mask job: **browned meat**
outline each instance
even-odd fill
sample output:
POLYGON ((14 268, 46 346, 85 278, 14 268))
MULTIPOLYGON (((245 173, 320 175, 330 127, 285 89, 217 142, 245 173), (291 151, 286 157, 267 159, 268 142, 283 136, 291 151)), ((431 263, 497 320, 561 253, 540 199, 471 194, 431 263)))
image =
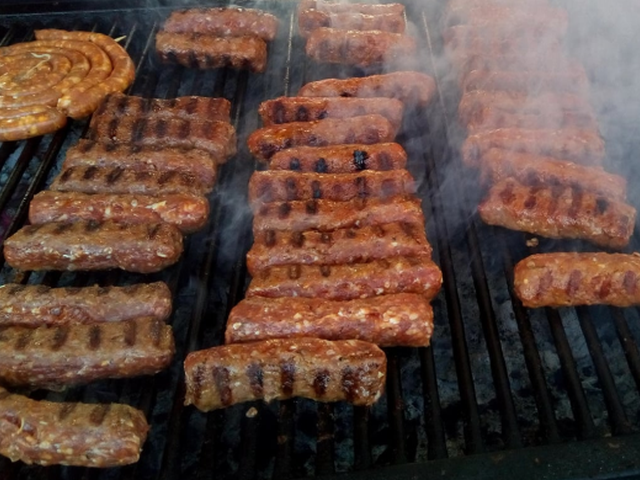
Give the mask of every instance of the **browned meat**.
POLYGON ((29 207, 29 222, 35 225, 53 222, 71 223, 82 220, 100 222, 111 220, 119 223, 138 224, 163 222, 176 226, 182 233, 192 233, 203 227, 208 219, 209 203, 206 197, 186 194, 168 194, 160 196, 154 196, 134 194, 90 194, 71 192, 43 191, 33 198, 29 207))
POLYGON ((247 141, 249 149, 253 155, 262 160, 266 161, 279 151, 296 146, 322 146, 359 143, 370 144, 393 141, 395 134, 395 128, 387 119, 377 114, 373 114, 342 119, 329 118, 321 120, 306 122, 295 122, 279 125, 274 125, 256 130, 249 137, 247 141))
POLYGON ((351 65, 361 67, 368 67, 382 65, 396 60, 409 58, 416 54, 417 47, 416 42, 411 36, 375 30, 361 31, 322 27, 312 31, 308 37, 305 49, 307 55, 318 62, 351 65))
POLYGON ((4 253, 7 263, 13 267, 22 270, 101 270, 117 268, 131 272, 148 273, 159 271, 177 262, 183 250, 182 235, 176 227, 163 223, 136 225, 118 224, 112 221, 103 222, 81 221, 74 223, 51 223, 43 225, 30 225, 24 227, 4 242, 4 253))
POLYGON ((115 404, 57 403, 45 400, 36 401, 24 396, 11 393, 0 387, 0 454, 14 461, 21 461, 27 464, 52 465, 65 465, 106 468, 131 464, 137 462, 149 429, 144 413, 127 405, 115 404))
POLYGON ((517 295, 526 307, 534 308, 546 306, 555 307, 602 304, 607 304, 623 307, 627 307, 640 304, 640 257, 637 253, 631 254, 610 254, 601 252, 577 253, 564 253, 535 254, 522 260, 514 268, 514 288, 517 295))
POLYGON ((276 266, 262 270, 251 280, 246 296, 320 298, 330 300, 349 300, 386 294, 405 293, 423 294, 429 301, 439 292, 442 282, 442 273, 428 255, 420 257, 393 257, 369 262, 344 265, 298 265, 276 266))
POLYGON ((513 152, 519 152, 546 156, 590 166, 601 166, 605 157, 605 146, 603 140, 597 131, 585 130, 574 130, 562 129, 558 130, 546 129, 532 130, 512 128, 502 128, 485 132, 479 132, 467 137, 462 147, 462 159, 467 166, 477 166, 481 158, 489 149, 496 148, 504 149, 513 152))
POLYGON ((256 237, 253 245, 247 256, 247 267, 250 274, 254 276, 260 271, 271 266, 293 264, 320 264, 331 265, 351 263, 359 263, 396 256, 430 256, 432 251, 425 234, 424 224, 393 223, 342 229, 326 232, 314 230, 302 231, 283 231, 265 230, 256 237))
POLYGON ((50 187, 51 190, 59 192, 76 192, 88 194, 123 194, 161 196, 173 194, 192 195, 205 195, 211 191, 211 187, 200 182, 198 177, 191 173, 173 170, 164 172, 155 170, 126 170, 120 167, 106 168, 89 166, 87 167, 70 167, 64 170, 55 178, 50 187))
MULTIPOLYGON (((596 119, 593 110, 587 99, 582 96, 570 94, 544 93, 537 96, 514 92, 500 92, 474 91, 465 93, 462 97, 458 107, 458 113, 461 124, 466 125, 482 123, 483 115, 483 110, 488 109, 505 114, 511 114, 513 119, 515 115, 522 116, 537 116, 543 123, 547 117, 552 124, 567 117, 582 117, 596 119)), ((508 124, 504 127, 516 127, 508 124)))
POLYGON ((277 17, 261 10, 237 7, 223 7, 219 8, 207 8, 173 11, 162 27, 165 32, 176 33, 193 33, 224 37, 230 37, 257 36, 266 41, 272 41, 276 36, 279 24, 277 17))
POLYGON ((413 177, 406 169, 399 170, 381 171, 367 170, 356 173, 341 173, 337 174, 321 173, 307 173, 280 171, 271 170, 254 172, 249 183, 249 200, 252 205, 267 202, 323 199, 338 201, 345 201, 360 198, 380 197, 385 198, 408 195, 415 193, 415 183, 413 177))
POLYGON ((322 231, 353 227, 373 225, 395 222, 404 222, 424 225, 424 219, 420 200, 416 198, 397 197, 386 199, 359 199, 339 202, 326 200, 296 201, 281 203, 272 203, 254 206, 254 234, 256 238, 262 230, 295 230, 300 231, 316 229, 322 231))
POLYGON ((362 31, 373 30, 384 31, 399 34, 405 33, 406 25, 405 19, 403 13, 387 13, 374 15, 357 12, 329 12, 316 9, 305 9, 298 12, 298 25, 300 35, 305 38, 314 30, 321 27, 328 27, 346 30, 362 31))
POLYGON ((424 73, 411 71, 398 71, 386 74, 344 79, 336 79, 332 78, 311 82, 304 85, 298 93, 299 96, 320 97, 357 97, 361 98, 378 97, 386 97, 399 99, 406 105, 416 104, 423 106, 430 102, 436 91, 436 84, 432 77, 424 73))
POLYGON ((518 153, 500 149, 490 149, 483 155, 479 164, 484 180, 492 183, 496 183, 509 177, 513 177, 521 183, 531 186, 543 184, 554 185, 576 186, 587 192, 622 201, 626 199, 627 182, 623 177, 606 172, 599 168, 582 166, 572 162, 557 160, 553 158, 523 153, 518 153))
POLYGON ((195 175, 207 189, 212 189, 215 183, 217 174, 217 161, 208 152, 195 149, 163 148, 132 148, 126 145, 102 144, 81 139, 78 143, 69 149, 61 169, 66 170, 72 167, 120 168, 124 170, 141 171, 156 171, 164 173, 172 171, 195 175))
POLYGON ((170 33, 159 31, 156 37, 156 50, 161 60, 166 63, 176 63, 186 67, 204 69, 223 68, 246 69, 256 73, 264 72, 267 64, 267 46, 264 40, 256 36, 230 37, 218 37, 193 33, 170 33))
POLYGON ((473 117, 468 119, 466 126, 468 132, 472 134, 504 128, 529 129, 552 129, 587 130, 598 131, 598 124, 592 112, 586 111, 573 111, 549 108, 543 113, 513 113, 495 106, 479 107, 473 111, 473 117))
POLYGON ((346 301, 331 301, 314 298, 269 298, 253 297, 243 300, 232 309, 228 319, 225 337, 227 343, 237 343, 278 338, 315 337, 330 340, 342 340, 357 339, 388 347, 397 346, 421 347, 428 346, 433 330, 433 311, 427 299, 421 295, 411 294, 396 294, 346 301))
POLYGON ((582 66, 575 66, 570 70, 550 72, 512 71, 497 71, 473 70, 466 75, 462 82, 462 91, 466 92, 479 90, 486 91, 504 91, 522 93, 528 95, 537 95, 550 92, 578 94, 587 97, 589 88, 589 81, 582 66))
POLYGON ((404 15, 405 7, 399 3, 374 4, 370 3, 346 3, 338 1, 318 0, 301 0, 298 7, 299 11, 312 9, 329 13, 348 13, 352 12, 373 15, 380 15, 389 14, 404 15))
POLYGON ((260 103, 259 113, 265 126, 276 124, 317 120, 325 118, 347 118, 371 114, 378 114, 388 119, 397 131, 401 126, 404 108, 403 103, 396 99, 383 97, 379 98, 349 98, 327 97, 281 97, 260 103))
POLYGON ((106 378, 123 378, 154 374, 166 368, 170 363, 175 352, 174 340, 171 327, 160 320, 145 318, 140 319, 84 325, 70 325, 66 326, 29 328, 15 326, 0 328, 0 381, 9 385, 54 388, 61 386, 79 384, 106 378))
POLYGON ((622 248, 627 245, 632 234, 635 222, 636 210, 630 205, 570 186, 543 185, 525 186, 512 179, 506 179, 499 182, 492 187, 487 197, 479 206, 480 217, 488 224, 501 226, 553 238, 573 238, 587 240, 603 247, 622 248))
POLYGON ((406 168, 407 154, 398 143, 381 143, 372 145, 352 144, 323 147, 295 147, 278 152, 271 157, 268 165, 270 170, 287 170, 305 172, 330 173, 354 173, 365 170, 376 170, 385 171, 406 168))
POLYGON ((112 122, 116 122, 124 116, 130 116, 137 119, 152 117, 166 119, 205 119, 211 121, 221 121, 230 123, 230 115, 231 105, 229 101, 223 98, 213 97, 187 96, 168 99, 154 98, 145 98, 137 96, 131 96, 120 93, 116 93, 108 96, 101 104, 91 118, 90 129, 112 122))
POLYGON ((295 397, 304 397, 326 402, 345 400, 356 405, 371 405, 376 402, 384 391, 386 372, 386 356, 376 345, 358 340, 331 341, 314 338, 298 338, 294 339, 279 339, 215 347, 205 350, 189 353, 184 363, 186 382, 185 404, 192 404, 202 411, 208 411, 247 401, 260 399, 267 402, 295 397))
POLYGON ((90 132, 90 140, 102 143, 123 144, 130 146, 165 148, 170 147, 189 149, 194 148, 208 152, 221 163, 236 154, 236 133, 234 128, 230 123, 219 121, 210 121, 206 119, 192 119, 145 117, 122 116, 117 118, 112 122, 98 122, 90 132))
POLYGON ((71 287, 59 288, 52 288, 42 285, 31 285, 9 284, 0 286, 0 326, 18 326, 35 327, 43 325, 53 326, 123 321, 143 317, 165 320, 170 316, 172 309, 172 297, 167 285, 161 282, 145 284, 137 284, 121 287, 102 287, 94 286, 78 288, 71 287))

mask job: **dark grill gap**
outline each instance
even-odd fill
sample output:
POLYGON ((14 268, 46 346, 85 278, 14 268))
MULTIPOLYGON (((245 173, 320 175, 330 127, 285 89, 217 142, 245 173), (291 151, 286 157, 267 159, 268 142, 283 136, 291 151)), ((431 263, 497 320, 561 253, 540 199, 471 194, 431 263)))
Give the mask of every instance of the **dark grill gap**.
MULTIPOLYGON (((184 390, 181 364, 186 352, 222 343, 227 312, 242 298, 248 280, 243 256, 252 244, 251 219, 246 203, 246 184, 257 166, 246 149, 246 137, 259 126, 256 112, 260 101, 296 92, 303 83, 323 77, 361 75, 365 72, 331 66, 315 66, 303 56, 304 43, 295 34, 294 6, 270 0, 256 6, 277 13, 282 22, 279 36, 270 47, 269 71, 263 75, 232 71, 196 71, 160 65, 153 51, 155 32, 170 8, 91 11, 50 14, 6 15, 0 18, 1 45, 31 39, 33 28, 48 27, 94 30, 127 37, 125 43, 137 65, 137 78, 130 93, 165 98, 191 94, 223 96, 233 101, 232 120, 238 131, 239 155, 222 168, 217 188, 211 196, 212 216, 203 231, 189 237, 181 263, 149 278, 117 272, 100 273, 16 272, 3 265, 0 280, 63 286, 126 284, 161 279, 168 283, 176 298, 173 323, 178 350, 172 369, 155 377, 123 381, 106 381, 59 393, 33 392, 38 399, 127 402, 145 411, 153 427, 139 464, 106 471, 60 467, 30 467, 0 459, 0 477, 12 480, 32 478, 69 479, 285 478, 347 473, 346 478, 410 478, 431 473, 448 478, 478 478, 479 472, 491 478, 513 472, 533 478, 542 464, 550 478, 629 473, 640 471, 640 396, 640 355, 637 348, 639 310, 597 307, 532 311, 524 309, 512 292, 513 263, 534 251, 523 246, 526 235, 485 227, 474 215, 478 191, 462 191, 447 175, 451 169, 462 172, 459 158, 447 139, 456 144, 455 99, 448 92, 445 68, 435 60, 441 53, 437 11, 409 6, 407 19, 420 19, 417 30, 427 71, 437 77, 441 91, 427 112, 409 111, 399 140, 409 152, 409 169, 417 178, 435 258, 444 272, 444 290, 435 302, 436 330, 431 349, 390 349, 387 394, 372 408, 319 404, 306 400, 291 400, 265 405, 257 402, 207 414, 183 406, 184 390)), ((86 132, 86 120, 45 138, 0 145, 0 234, 4 240, 24 224, 30 199, 58 173, 67 148, 86 132)), ((540 251, 584 246, 574 243, 541 241, 540 251)), ((67 5, 71 8, 103 7, 100 1, 67 5)), ((22 3, 22 11, 42 12, 45 7, 22 3)))

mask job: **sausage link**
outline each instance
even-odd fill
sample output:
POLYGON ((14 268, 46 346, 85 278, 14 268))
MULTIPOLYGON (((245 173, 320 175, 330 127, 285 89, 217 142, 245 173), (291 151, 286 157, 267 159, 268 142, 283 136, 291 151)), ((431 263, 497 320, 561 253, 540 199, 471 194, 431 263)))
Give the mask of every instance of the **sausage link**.
POLYGON ((611 254, 600 252, 574 253, 563 253, 536 254, 521 260, 514 268, 514 287, 516 294, 526 307, 533 308, 546 306, 553 307, 560 307, 584 305, 607 304, 622 307, 627 307, 640 304, 640 258, 637 253, 631 254, 611 254))
POLYGON ((242 300, 232 309, 228 319, 225 337, 226 343, 239 343, 280 338, 314 337, 329 340, 362 340, 386 347, 399 346, 421 347, 428 346, 433 332, 433 312, 428 300, 421 295, 403 294, 383 295, 370 298, 345 301, 331 301, 314 298, 269 298, 253 297, 242 300))
POLYGON ((251 400, 263 400, 267 402, 295 397, 304 397, 326 402, 345 400, 355 405, 371 405, 379 399, 384 389, 386 373, 386 358, 384 352, 373 344, 357 340, 331 341, 314 338, 298 338, 269 340, 242 344, 220 346, 189 353, 184 363, 186 386, 185 405, 192 404, 202 411, 208 411, 251 400))
POLYGON ((322 146, 357 143, 370 144, 393 141, 395 134, 395 129, 387 119, 379 115, 375 114, 342 119, 334 119, 330 118, 308 122, 295 122, 279 125, 275 125, 256 130, 249 137, 247 141, 249 149, 254 156, 264 161, 268 160, 277 152, 294 146, 322 146))
POLYGON ((67 117, 55 108, 42 105, 32 105, 18 108, 0 108, 0 141, 12 141, 25 139, 47 134, 58 130, 66 125, 67 117))
POLYGON ((379 15, 390 14, 403 15, 405 11, 404 5, 397 3, 374 4, 368 3, 343 3, 339 1, 317 0, 301 0, 298 6, 299 11, 302 11, 311 9, 329 13, 349 13, 353 12, 371 15, 379 15))
POLYGON ((301 36, 306 38, 316 29, 322 27, 328 27, 345 30, 363 31, 374 30, 383 31, 397 34, 401 34, 405 33, 406 23, 403 13, 366 14, 359 12, 328 12, 316 9, 307 9, 298 11, 298 29, 301 36))
POLYGON ((143 412, 123 404, 94 404, 65 402, 58 403, 45 400, 37 401, 21 395, 13 394, 0 387, 0 454, 7 457, 12 461, 21 461, 27 464, 52 465, 62 465, 105 468, 131 464, 138 461, 149 427, 143 412))
POLYGON ((78 288, 71 287, 53 288, 42 285, 31 285, 9 284, 0 286, 0 326, 21 326, 34 327, 44 325, 54 326, 122 321, 143 317, 165 320, 170 316, 172 309, 172 297, 168 287, 162 281, 146 284, 137 284, 121 287, 117 286, 105 287, 93 286, 78 288))

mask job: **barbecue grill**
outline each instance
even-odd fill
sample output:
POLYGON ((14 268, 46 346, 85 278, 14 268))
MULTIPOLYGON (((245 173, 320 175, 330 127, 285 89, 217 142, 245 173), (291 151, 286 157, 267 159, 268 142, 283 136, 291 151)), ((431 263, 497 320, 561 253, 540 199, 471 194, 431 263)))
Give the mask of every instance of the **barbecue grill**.
MULTIPOLYGON (((42 283, 50 286, 121 285, 142 281, 166 280, 175 296, 173 323, 178 351, 171 369, 151 378, 98 382, 61 392, 32 391, 33 398, 127 403, 142 409, 153 427, 138 464, 101 471, 75 468, 27 466, 0 458, 0 479, 104 479, 297 478, 313 476, 344 478, 497 478, 515 474, 523 478, 627 478, 640 473, 640 326, 638 310, 601 307, 525 310, 512 293, 512 269, 515 262, 534 252, 589 249, 581 242, 539 240, 537 246, 528 235, 482 225, 474 211, 482 193, 461 165, 456 151, 462 135, 454 123, 458 98, 443 58, 437 14, 445 2, 433 2, 432 6, 407 5, 407 16, 420 43, 419 68, 438 79, 438 95, 427 110, 409 109, 398 141, 406 148, 427 219, 427 233, 444 276, 443 290, 434 302, 435 332, 430 349, 388 348, 387 394, 372 408, 317 403, 303 399, 239 405, 206 414, 183 405, 184 391, 181 363, 187 352, 223 343, 227 313, 241 298, 248 282, 244 258, 252 242, 251 217, 246 198, 247 181, 257 166, 246 147, 246 137, 259 126, 257 107, 262 100, 295 93, 304 82, 332 76, 345 77, 370 73, 343 67, 317 66, 304 56, 304 42, 296 35, 294 2, 266 1, 243 4, 271 11, 282 20, 279 35, 270 46, 268 71, 262 75, 228 70, 198 71, 160 64, 154 52, 154 34, 174 6, 133 2, 119 10, 101 0, 48 4, 29 2, 0 7, 0 43, 4 45, 32 39, 33 29, 45 27, 98 31, 117 37, 125 35, 124 44, 137 65, 137 78, 128 93, 150 97, 170 98, 181 95, 223 96, 232 101, 232 120, 238 132, 239 154, 224 166, 211 200, 212 210, 207 227, 187 239, 182 261, 161 273, 148 276, 120 273, 20 273, 3 264, 0 282, 42 283)), ((0 145, 0 234, 3 241, 25 223, 30 199, 57 175, 66 150, 84 134, 88 121, 75 121, 54 135, 0 145)), ((630 142, 610 151, 610 171, 620 171, 634 145, 630 142)), ((625 133, 612 115, 600 118, 604 135, 612 143, 625 133)), ((586 26, 571 21, 578 56, 586 26)), ((640 237, 636 229, 630 250, 638 250, 640 237)), ((630 168, 630 186, 638 174, 630 168)))

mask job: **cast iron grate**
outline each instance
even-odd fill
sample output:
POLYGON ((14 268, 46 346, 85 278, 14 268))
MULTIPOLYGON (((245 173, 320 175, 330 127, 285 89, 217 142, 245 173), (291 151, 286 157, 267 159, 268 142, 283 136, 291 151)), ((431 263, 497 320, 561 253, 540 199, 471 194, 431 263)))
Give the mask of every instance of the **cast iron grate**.
MULTIPOLYGON (((409 110, 399 140, 409 152, 409 168, 417 180, 427 219, 427 232, 444 275, 444 289, 434 303, 436 331, 431 349, 388 349, 389 373, 386 396, 372 409, 299 400, 238 406, 207 414, 182 406, 184 394, 181 364, 186 352, 222 343, 227 313, 241 299, 248 280, 243 258, 251 243, 251 217, 246 204, 246 184, 256 165, 246 149, 245 138, 258 127, 257 108, 261 100, 294 93, 305 82, 323 77, 361 75, 366 72, 345 68, 314 65, 305 58, 302 40, 295 35, 295 3, 267 1, 254 5, 276 13, 282 21, 279 36, 270 47, 269 69, 263 76, 233 71, 197 71, 159 65, 152 48, 155 31, 171 9, 166 7, 0 16, 0 40, 3 45, 31 39, 33 29, 44 27, 94 30, 126 38, 126 44, 139 72, 130 94, 168 98, 179 95, 224 96, 233 102, 233 121, 238 131, 239 155, 223 167, 216 190, 211 195, 212 215, 205 229, 189 237, 181 263, 150 277, 120 273, 20 273, 2 265, 0 280, 55 285, 123 284, 161 279, 169 283, 176 300, 172 319, 178 350, 172 369, 152 378, 101 382, 59 393, 33 392, 34 398, 125 402, 144 409, 153 427, 139 464, 102 471, 75 468, 23 466, 0 458, 0 479, 106 479, 295 478, 346 473, 347 478, 412 478, 417 475, 450 478, 480 478, 526 470, 522 475, 553 478, 607 474, 629 474, 639 471, 640 435, 640 360, 636 340, 640 335, 637 309, 596 308, 526 311, 511 294, 512 265, 531 252, 524 235, 483 226, 473 212, 480 193, 472 179, 466 179, 455 150, 458 137, 452 115, 457 104, 442 58, 437 16, 442 5, 408 5, 407 15, 422 46, 417 68, 436 76, 440 94, 427 111, 409 110)), ((30 198, 50 182, 59 169, 66 149, 83 135, 87 122, 75 122, 55 135, 0 146, 0 233, 2 241, 25 223, 30 198)), ((575 242, 540 242, 539 250, 586 247, 575 242)))

